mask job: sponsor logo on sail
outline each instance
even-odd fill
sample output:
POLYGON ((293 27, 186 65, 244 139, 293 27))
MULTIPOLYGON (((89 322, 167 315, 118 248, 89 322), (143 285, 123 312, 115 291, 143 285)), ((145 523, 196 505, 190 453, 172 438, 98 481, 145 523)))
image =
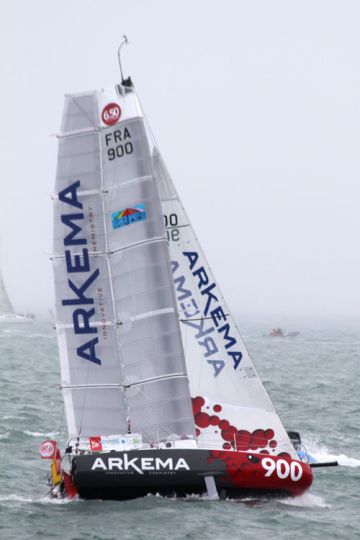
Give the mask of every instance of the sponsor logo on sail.
POLYGON ((83 204, 79 198, 79 193, 82 183, 79 179, 58 193, 59 202, 63 204, 68 211, 60 216, 61 221, 64 226, 64 236, 63 240, 66 269, 68 275, 67 286, 68 298, 62 299, 61 304, 72 310, 72 327, 75 335, 83 339, 83 343, 76 348, 76 353, 78 357, 100 365, 103 363, 97 355, 96 347, 99 341, 97 335, 98 329, 94 322, 95 313, 94 286, 100 275, 99 267, 93 268, 94 260, 89 255, 88 241, 82 229, 85 218, 83 204))
POLYGON ((115 124, 119 121, 121 114, 121 109, 119 105, 115 103, 108 103, 104 108, 102 112, 101 116, 103 123, 107 125, 107 126, 111 126, 115 124))
POLYGON ((129 458, 128 454, 124 452, 123 457, 109 457, 105 458, 97 457, 91 467, 91 470, 116 471, 114 470, 123 471, 133 471, 143 476, 144 472, 152 471, 176 471, 181 469, 186 470, 190 470, 190 467, 184 458, 174 459, 170 457, 163 459, 159 457, 137 457, 129 458))
POLYGON ((203 353, 203 357, 213 370, 213 376, 217 378, 229 360, 231 362, 234 370, 238 368, 241 362, 243 355, 239 348, 232 323, 222 306, 222 298, 215 282, 211 280, 198 252, 192 252, 183 252, 187 265, 193 277, 196 281, 203 309, 199 305, 191 290, 186 286, 187 282, 185 275, 181 275, 181 267, 178 261, 172 261, 172 269, 176 294, 182 323, 193 329, 195 338, 203 353))
POLYGON ((112 225, 113 229, 117 229, 140 221, 144 221, 147 217, 145 209, 145 205, 141 203, 142 204, 137 204, 132 207, 128 208, 112 213, 112 225))

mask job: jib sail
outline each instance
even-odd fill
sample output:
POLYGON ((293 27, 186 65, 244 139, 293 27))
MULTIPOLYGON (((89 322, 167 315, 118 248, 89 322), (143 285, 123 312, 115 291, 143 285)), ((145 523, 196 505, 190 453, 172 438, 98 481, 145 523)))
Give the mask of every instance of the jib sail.
POLYGON ((251 360, 232 317, 206 260, 159 152, 155 148, 153 157, 169 244, 174 285, 177 301, 186 361, 194 410, 195 421, 199 446, 209 447, 261 451, 268 454, 286 452, 296 457, 295 451, 251 360))

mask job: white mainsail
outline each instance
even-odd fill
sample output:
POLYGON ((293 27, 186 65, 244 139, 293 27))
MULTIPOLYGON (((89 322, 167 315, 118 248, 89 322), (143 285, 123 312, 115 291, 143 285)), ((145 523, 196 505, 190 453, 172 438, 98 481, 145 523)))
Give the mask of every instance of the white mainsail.
POLYGON ((172 269, 179 314, 187 368, 189 379, 199 446, 218 448, 233 448, 271 453, 286 452, 297 459, 296 453, 283 425, 260 379, 203 253, 160 154, 156 147, 153 152, 153 157, 169 244, 172 269))
POLYGON ((8 325, 9 324, 13 325, 33 323, 33 318, 30 316, 25 316, 17 314, 14 310, 8 295, 2 276, 0 271, 0 324, 8 325))
POLYGON ((132 88, 124 85, 107 90, 66 96, 65 107, 59 141, 58 162, 54 203, 54 266, 56 301, 56 323, 60 354, 61 376, 69 437, 116 434, 130 431, 141 433, 144 441, 151 442, 168 438, 194 436, 194 422, 173 284, 166 235, 154 173, 152 157, 141 111, 132 88))
POLYGON ((5 286, 1 273, 0 274, 0 316, 5 315, 14 314, 14 310, 12 306, 8 295, 5 286))

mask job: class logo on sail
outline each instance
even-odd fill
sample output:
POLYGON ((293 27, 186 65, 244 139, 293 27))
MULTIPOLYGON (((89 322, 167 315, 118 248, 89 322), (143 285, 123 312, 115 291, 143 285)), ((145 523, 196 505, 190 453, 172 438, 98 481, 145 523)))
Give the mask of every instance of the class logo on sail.
POLYGON ((147 217, 144 204, 137 204, 130 208, 126 208, 122 210, 112 213, 112 225, 113 229, 117 229, 140 221, 144 221, 147 217))
POLYGON ((102 111, 101 118, 104 124, 108 125, 106 126, 111 126, 117 123, 120 119, 121 114, 121 110, 120 106, 116 103, 109 103, 104 107, 102 111))

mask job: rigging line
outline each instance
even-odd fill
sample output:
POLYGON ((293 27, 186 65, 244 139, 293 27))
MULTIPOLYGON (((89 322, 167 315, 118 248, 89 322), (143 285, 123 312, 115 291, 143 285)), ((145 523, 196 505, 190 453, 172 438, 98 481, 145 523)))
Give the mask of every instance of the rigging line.
POLYGON ((187 375, 188 374, 179 372, 179 373, 160 376, 147 379, 134 383, 126 385, 126 384, 121 386, 123 386, 125 390, 131 387, 135 386, 139 386, 145 384, 159 381, 164 380, 168 380, 178 378, 186 378, 187 380, 187 375))
MULTIPOLYGON (((199 318, 179 318, 179 322, 196 321, 213 320, 212 317, 201 317, 199 318)), ((225 316, 229 316, 229 314, 224 314, 225 316)))
POLYGON ((61 427, 63 423, 64 413, 65 406, 64 405, 64 401, 61 408, 60 422, 59 423, 58 433, 57 442, 59 443, 60 441, 61 427))
POLYGON ((134 184, 139 184, 145 182, 151 182, 153 179, 151 175, 142 175, 137 177, 133 177, 127 180, 121 182, 121 184, 114 185, 109 185, 102 193, 108 194, 112 194, 115 191, 121 189, 125 186, 128 186, 134 184))
POLYGON ((184 225, 168 226, 165 227, 165 228, 170 230, 173 229, 183 228, 190 227, 190 224, 184 224, 184 225))
POLYGON ((83 420, 85 411, 85 406, 87 397, 88 383, 89 376, 90 370, 90 365, 87 366, 86 375, 86 379, 85 386, 84 384, 85 389, 83 393, 83 397, 81 410, 81 414, 79 426, 79 431, 78 436, 80 437, 82 429, 83 420))
POLYGON ((85 110, 85 108, 80 105, 78 98, 70 95, 69 97, 72 97, 73 102, 83 115, 86 117, 90 124, 92 128, 96 128, 96 126, 94 126, 94 118, 91 118, 89 113, 85 110))
POLYGON ((132 387, 163 380, 167 380, 177 378, 187 378, 187 374, 180 372, 173 374, 167 374, 142 380, 134 383, 125 384, 123 383, 103 383, 98 384, 94 383, 90 384, 64 385, 63 384, 62 389, 69 389, 73 390, 80 389, 106 389, 119 388, 128 389, 132 387))
POLYGON ((64 134, 60 132, 54 135, 59 139, 64 139, 72 137, 83 134, 94 133, 101 131, 104 128, 98 127, 93 127, 89 128, 83 128, 75 130, 72 130, 65 133, 64 134))
POLYGON ((148 119, 141 101, 137 92, 134 83, 133 86, 135 93, 140 105, 143 116, 152 138, 155 146, 158 150, 161 155, 161 153, 157 141, 151 127, 150 123, 148 119))

